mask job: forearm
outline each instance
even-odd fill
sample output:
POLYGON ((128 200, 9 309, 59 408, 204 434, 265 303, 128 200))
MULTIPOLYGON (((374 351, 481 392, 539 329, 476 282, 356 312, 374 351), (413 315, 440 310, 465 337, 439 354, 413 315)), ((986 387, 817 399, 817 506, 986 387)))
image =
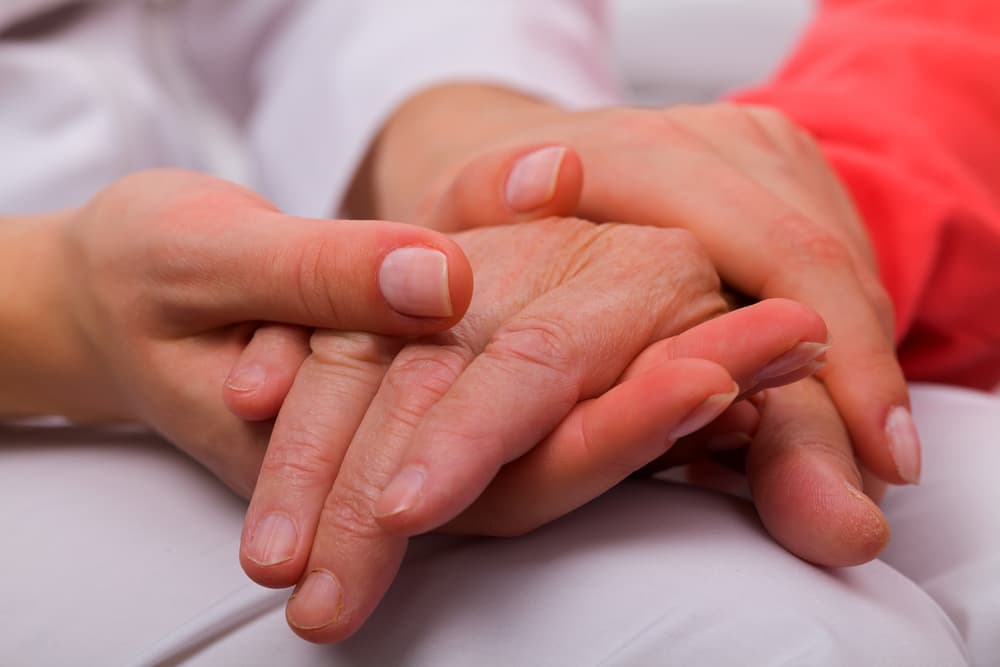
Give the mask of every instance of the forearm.
POLYGON ((94 419, 112 415, 108 393, 87 380, 95 377, 93 356, 85 350, 69 312, 68 292, 63 271, 59 227, 67 222, 66 212, 42 216, 0 218, 0 419, 57 413, 76 419, 94 419))

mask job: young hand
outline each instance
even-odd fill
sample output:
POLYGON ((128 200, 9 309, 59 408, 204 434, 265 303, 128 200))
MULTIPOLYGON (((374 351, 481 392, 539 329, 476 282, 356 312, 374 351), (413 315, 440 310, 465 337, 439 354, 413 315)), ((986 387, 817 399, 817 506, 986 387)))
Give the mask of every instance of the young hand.
MULTIPOLYGON (((38 363, 18 359, 41 390, 36 398, 12 397, 7 414, 65 414, 77 420, 139 419, 152 425, 240 492, 250 494, 269 433, 268 425, 249 425, 226 410, 219 387, 242 352, 254 327, 263 320, 342 329, 418 336, 444 330, 460 319, 471 297, 471 272, 466 259, 454 241, 426 229, 393 223, 308 220, 284 216, 256 194, 229 183, 191 173, 161 170, 130 176, 109 187, 80 210, 23 222, 25 235, 14 238, 40 267, 22 274, 30 319, 15 331, 25 332, 25 345, 4 345, 4 353, 37 349, 38 363)), ((249 368, 243 377, 246 382, 263 382, 258 369, 249 368)), ((282 371, 294 375, 295 366, 282 371)))

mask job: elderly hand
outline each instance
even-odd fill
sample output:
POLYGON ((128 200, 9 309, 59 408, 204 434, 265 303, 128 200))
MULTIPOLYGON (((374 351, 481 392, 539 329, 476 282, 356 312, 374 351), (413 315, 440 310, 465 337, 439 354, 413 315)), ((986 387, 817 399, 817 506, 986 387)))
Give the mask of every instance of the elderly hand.
MULTIPOLYGON (((799 556, 824 565, 851 565, 875 558, 889 536, 884 524, 876 523, 867 504, 856 502, 861 485, 878 498, 884 481, 915 484, 920 474, 919 440, 910 415, 906 384, 894 353, 892 307, 880 283, 866 234, 849 198, 813 141, 778 113, 767 109, 726 104, 658 110, 614 109, 571 114, 491 90, 489 108, 531 105, 490 135, 490 141, 503 147, 440 167, 438 180, 421 202, 385 198, 387 210, 445 210, 432 218, 438 229, 464 228, 534 218, 536 209, 573 213, 596 220, 622 220, 638 224, 686 228, 696 234, 727 285, 753 298, 788 297, 815 308, 829 324, 833 342, 819 387, 787 389, 799 399, 767 401, 768 416, 754 443, 748 471, 758 509, 770 532, 799 556)), ((447 107, 434 97, 448 93, 448 87, 411 102, 412 109, 398 121, 404 125, 431 116, 458 124, 462 107, 451 100, 447 107)), ((387 159, 398 146, 402 129, 389 125, 378 151, 387 159)), ((469 89, 455 95, 475 108, 469 89)))
MULTIPOLYGON (((713 420, 737 397, 734 381, 752 387, 759 375, 795 378, 821 349, 827 329, 813 312, 788 301, 770 302, 690 328, 725 311, 714 271, 689 232, 618 225, 597 226, 573 219, 473 230, 454 236, 473 264, 478 285, 468 315, 448 333, 406 343, 376 336, 317 330, 311 337, 312 354, 302 365, 279 414, 246 520, 240 560, 251 578, 266 585, 285 586, 304 579, 289 603, 288 620, 299 634, 314 641, 336 641, 354 632, 371 612, 395 575, 409 535, 450 524, 452 530, 504 535, 521 533, 579 506, 662 454, 679 438, 713 420)), ((240 363, 251 363, 255 348, 248 348, 240 363)))
MULTIPOLYGON (((32 261, 43 262, 51 299, 32 305, 38 319, 22 329, 42 338, 51 329, 59 337, 44 353, 59 356, 59 377, 45 381, 54 393, 63 392, 66 382, 75 389, 62 401, 13 409, 9 412, 62 413, 80 420, 137 418, 152 425, 240 492, 250 495, 270 428, 250 425, 227 411, 219 387, 242 352, 256 323, 269 321, 417 336, 447 329, 461 317, 471 297, 471 274, 467 261, 455 242, 431 230, 393 223, 306 220, 282 215, 256 194, 226 182, 185 172, 163 171, 130 176, 106 189, 80 210, 37 220, 30 226, 40 249, 32 261), (59 317, 51 328, 46 318, 59 317)), ((269 384, 258 368, 244 368, 243 382, 269 384)), ((279 372, 294 376, 293 362, 279 372)), ((297 359, 298 351, 286 348, 287 358, 297 359)))

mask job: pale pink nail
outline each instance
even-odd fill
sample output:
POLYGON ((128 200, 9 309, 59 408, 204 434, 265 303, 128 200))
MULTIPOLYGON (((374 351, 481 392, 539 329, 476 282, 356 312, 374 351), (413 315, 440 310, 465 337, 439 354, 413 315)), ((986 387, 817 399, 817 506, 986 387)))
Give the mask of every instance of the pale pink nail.
POLYGON ((818 359, 831 347, 828 343, 802 342, 770 362, 758 373, 754 380, 754 385, 759 384, 767 380, 787 375, 818 359))
POLYGON ((885 425, 885 430, 890 446, 890 450, 898 473, 903 480, 910 484, 919 484, 921 473, 921 452, 919 436, 910 412, 905 406, 897 406, 889 411, 885 425))
POLYGON ((828 363, 824 360, 818 360, 809 362, 793 371, 786 374, 773 377, 761 380, 754 384, 748 393, 758 392, 765 389, 784 386, 812 376, 824 368, 828 363))
POLYGON ((235 391, 246 393, 256 390, 262 385, 266 379, 266 370, 263 366, 256 364, 243 367, 238 367, 225 381, 226 386, 235 391))
POLYGON ((734 383, 732 392, 714 395, 705 400, 674 428, 668 436, 669 440, 676 440, 692 433, 707 425, 728 408, 739 393, 739 387, 734 383))
POLYGON ((421 468, 410 466, 400 471, 391 481, 384 490, 375 507, 375 516, 380 517, 386 517, 402 513, 412 508, 418 500, 422 492, 426 476, 421 468))
POLYGON ((402 314, 418 317, 449 317, 453 315, 450 293, 447 255, 439 251, 420 247, 409 247, 394 250, 385 257, 379 271, 379 283, 382 294, 392 308, 402 314))
POLYGON ((527 212, 538 209, 548 203, 554 195, 559 173, 566 151, 564 147, 553 146, 538 150, 520 158, 511 171, 507 181, 505 194, 508 205, 516 212, 527 212))
POLYGON ((262 566, 271 566, 288 561, 294 556, 297 543, 297 532, 294 524, 288 516, 282 513, 269 513, 262 517, 257 523, 252 532, 246 551, 247 558, 262 566))
POLYGON ((339 618, 342 608, 341 586, 333 574, 326 569, 318 569, 310 572, 289 600, 287 611, 287 621, 296 628, 310 630, 322 628, 335 622, 339 618))

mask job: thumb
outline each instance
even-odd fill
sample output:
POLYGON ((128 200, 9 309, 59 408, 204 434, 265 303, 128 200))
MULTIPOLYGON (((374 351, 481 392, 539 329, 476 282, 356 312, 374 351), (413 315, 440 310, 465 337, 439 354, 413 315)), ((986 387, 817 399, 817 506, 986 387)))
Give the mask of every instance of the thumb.
POLYGON ((420 335, 448 329, 462 317, 471 300, 473 278, 469 262, 457 244, 443 234, 416 226, 380 221, 315 220, 288 216, 272 211, 244 211, 240 221, 215 227, 210 233, 191 231, 182 243, 184 258, 173 263, 168 300, 173 322, 193 323, 201 330, 243 321, 270 321, 314 327, 405 335, 420 335))
POLYGON ((446 231, 455 231, 484 226, 500 225, 575 214, 583 188, 583 168, 579 155, 571 148, 559 144, 536 145, 496 150, 478 155, 461 166, 453 177, 444 181, 424 202, 422 209, 426 212, 421 222, 429 227, 446 231))

